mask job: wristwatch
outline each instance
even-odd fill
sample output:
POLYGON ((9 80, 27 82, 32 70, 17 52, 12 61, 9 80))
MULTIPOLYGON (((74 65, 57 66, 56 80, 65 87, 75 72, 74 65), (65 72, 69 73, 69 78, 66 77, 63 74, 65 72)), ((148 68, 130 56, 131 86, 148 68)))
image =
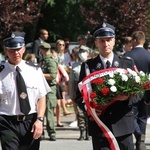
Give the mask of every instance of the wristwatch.
POLYGON ((36 118, 42 122, 44 122, 44 117, 38 117, 36 118))

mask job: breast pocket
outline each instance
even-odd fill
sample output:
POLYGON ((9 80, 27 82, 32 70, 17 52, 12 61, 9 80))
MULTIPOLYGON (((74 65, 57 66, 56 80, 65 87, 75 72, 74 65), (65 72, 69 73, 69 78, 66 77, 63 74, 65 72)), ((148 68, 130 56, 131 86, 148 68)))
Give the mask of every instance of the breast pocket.
MULTIPOLYGON (((37 99, 37 98, 38 94, 37 96, 38 92, 38 89, 36 85, 37 84, 26 84, 28 96, 29 96, 29 99, 33 100, 37 99)), ((38 82, 38 81, 37 80, 37 82, 38 82)))
POLYGON ((0 87, 0 106, 7 106, 11 105, 11 101, 10 100, 11 94, 13 90, 13 87, 11 86, 6 86, 4 87, 0 87))

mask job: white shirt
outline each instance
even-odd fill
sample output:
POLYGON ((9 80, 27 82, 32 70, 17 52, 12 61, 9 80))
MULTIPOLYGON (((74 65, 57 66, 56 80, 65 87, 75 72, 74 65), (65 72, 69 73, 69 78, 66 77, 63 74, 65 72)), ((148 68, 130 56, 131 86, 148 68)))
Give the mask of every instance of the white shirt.
POLYGON ((68 67, 70 67, 71 63, 71 57, 69 53, 67 52, 65 53, 64 54, 64 65, 68 67))
MULTIPOLYGON (((1 114, 8 115, 18 115, 23 113, 20 110, 19 100, 18 98, 16 86, 16 67, 8 62, 5 63, 5 67, 0 73, 0 116, 1 114)), ((51 91, 51 90, 44 77, 41 68, 28 65, 28 63, 27 65, 23 59, 20 64, 18 66, 23 77, 27 88, 27 91, 31 108, 30 112, 28 113, 31 114, 37 112, 36 106, 37 107, 37 100, 43 97, 49 92, 51 91)))
POLYGON ((100 55, 100 59, 101 59, 104 66, 105 69, 107 67, 106 62, 109 61, 110 62, 110 66, 112 66, 113 58, 114 58, 114 54, 113 53, 109 59, 105 58, 104 57, 100 55))

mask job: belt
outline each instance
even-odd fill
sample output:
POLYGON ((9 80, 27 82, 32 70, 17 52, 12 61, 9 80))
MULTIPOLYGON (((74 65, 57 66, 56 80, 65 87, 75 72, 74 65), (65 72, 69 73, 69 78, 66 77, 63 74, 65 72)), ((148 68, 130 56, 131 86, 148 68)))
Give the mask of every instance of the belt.
POLYGON ((24 115, 15 115, 13 116, 1 115, 0 116, 4 117, 5 119, 19 121, 17 122, 22 122, 26 120, 32 120, 32 119, 37 117, 37 113, 32 113, 34 114, 24 115))

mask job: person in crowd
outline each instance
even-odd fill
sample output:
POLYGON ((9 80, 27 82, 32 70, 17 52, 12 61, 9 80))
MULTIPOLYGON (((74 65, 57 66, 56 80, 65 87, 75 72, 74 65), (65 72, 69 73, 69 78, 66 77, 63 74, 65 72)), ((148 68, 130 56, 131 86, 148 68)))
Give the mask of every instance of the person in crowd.
POLYGON ((74 84, 75 80, 75 72, 73 70, 74 63, 78 63, 79 61, 79 54, 78 56, 79 52, 79 48, 78 47, 74 47, 72 50, 72 54, 70 55, 72 55, 72 59, 71 66, 72 66, 71 71, 69 77, 69 81, 68 88, 69 86, 68 90, 69 89, 68 93, 70 98, 72 101, 74 109, 75 116, 75 120, 68 125, 71 127, 77 127, 77 117, 78 111, 76 103, 74 103, 74 95, 76 90, 73 89, 75 88, 73 87, 77 87, 76 85, 74 86, 73 82, 74 84))
POLYGON ((49 35, 47 30, 46 29, 42 29, 39 31, 39 35, 38 39, 36 39, 33 43, 32 49, 32 53, 36 55, 37 61, 39 64, 41 57, 39 49, 39 46, 48 39, 49 35))
MULTIPOLYGON (((89 53, 89 49, 86 48, 88 47, 82 46, 79 48, 78 55, 78 61, 74 63, 73 63, 71 72, 69 82, 70 96, 73 101, 73 103, 76 96, 76 91, 78 87, 79 77, 80 72, 81 68, 81 64, 87 60, 88 58, 89 53)), ((86 139, 84 140, 89 140, 88 127, 87 116, 85 112, 83 111, 74 103, 74 107, 75 112, 76 116, 76 120, 75 120, 78 124, 78 125, 80 132, 80 137, 77 139, 80 141, 86 139)), ((75 124, 75 122, 73 122, 71 126, 73 126, 73 123, 75 124)))
MULTIPOLYGON (((58 39, 56 42, 56 47, 57 57, 58 65, 62 65, 68 74, 69 76, 70 69, 69 69, 66 67, 64 61, 65 63, 65 58, 64 56, 65 52, 64 54, 65 48, 65 44, 64 40, 58 39)), ((63 115, 68 115, 72 114, 67 110, 65 103, 66 105, 66 99, 65 101, 66 92, 68 92, 64 89, 67 89, 67 81, 66 83, 63 79, 60 84, 57 86, 59 95, 61 95, 62 99, 61 100, 61 106, 63 110, 63 115)))
POLYGON ((43 57, 42 61, 41 62, 41 67, 43 71, 45 77, 48 83, 52 90, 52 92, 47 94, 46 97, 46 127, 48 134, 48 136, 51 138, 48 140, 55 141, 56 141, 56 134, 55 123, 54 112, 54 108, 56 108, 56 80, 58 64, 56 60, 54 59, 52 55, 51 48, 50 44, 49 44, 45 42, 41 44, 39 48, 41 53, 43 57))
MULTIPOLYGON (((120 150, 126 149, 127 150, 134 150, 133 138, 132 134, 134 130, 133 118, 134 116, 132 112, 132 104, 136 101, 140 100, 143 94, 140 94, 133 97, 128 96, 124 95, 119 95, 115 97, 116 102, 106 108, 102 116, 101 117, 101 121, 107 126, 109 130, 108 132, 112 132, 112 133, 116 139, 120 148, 120 150)), ((95 71, 104 69, 107 67, 123 68, 125 69, 129 68, 133 70, 135 65, 133 60, 129 58, 124 57, 120 57, 113 52, 113 49, 115 45, 115 29, 113 26, 109 24, 104 22, 94 29, 91 33, 95 39, 95 44, 97 47, 99 51, 99 55, 97 57, 90 59, 85 62, 82 63, 81 68, 79 80, 79 83, 83 79, 88 75, 85 69, 88 69, 90 73, 95 72, 95 71), (109 62, 109 66, 107 66, 108 60, 109 62)), ((88 119, 88 123, 89 133, 92 137, 93 150, 108 150, 110 149, 110 145, 104 134, 97 124, 89 114, 88 119)), ((80 108, 84 111, 86 110, 85 107, 85 103, 83 102, 82 93, 77 89, 75 101, 80 108)), ((101 113, 101 109, 100 111, 97 107, 96 110, 98 117, 101 113)))
POLYGON ((85 47, 86 43, 86 39, 84 35, 80 35, 77 37, 77 41, 80 48, 81 45, 84 45, 85 47))
POLYGON ((68 69, 68 71, 71 67, 71 62, 72 60, 70 50, 69 48, 70 44, 70 39, 69 38, 65 38, 64 40, 65 44, 64 58, 64 63, 65 65, 68 69))
POLYGON ((149 41, 146 47, 147 50, 150 51, 150 43, 149 41))
MULTIPOLYGON (((150 124, 150 106, 148 106, 147 110, 148 108, 147 113, 148 117, 147 120, 147 124, 150 124)), ((146 44, 145 42, 145 46, 144 44, 146 50, 150 52, 150 44, 149 40, 146 44)))
POLYGON ((132 47, 132 37, 128 36, 127 36, 123 38, 123 47, 120 51, 116 52, 120 55, 124 55, 123 54, 129 51, 131 51, 132 47))
POLYGON ((28 53, 24 59, 27 61, 30 61, 36 63, 37 63, 37 60, 35 54, 29 53, 29 55, 28 53))
MULTIPOLYGON (((150 91, 146 91, 144 95, 144 97, 142 97, 141 101, 138 102, 134 104, 133 108, 134 114, 134 123, 135 129, 134 133, 136 140, 136 149, 139 150, 146 150, 145 141, 146 126, 147 120, 147 108, 148 106, 144 103, 148 103, 150 100, 150 91)), ((125 53, 125 56, 127 56, 131 57, 134 61, 136 65, 138 70, 146 73, 150 73, 150 53, 143 47, 145 40, 145 36, 144 32, 140 31, 136 31, 132 33, 132 41, 133 49, 130 51, 125 53)))
POLYGON ((46 103, 45 95, 51 91, 49 86, 46 81, 41 68, 33 63, 25 62, 22 58, 23 54, 25 51, 25 43, 24 39, 25 33, 23 32, 16 31, 9 34, 5 37, 3 41, 5 54, 7 55, 8 59, 4 65, 1 65, 0 74, 0 106, 0 138, 1 142, 2 150, 9 150, 7 149, 16 150, 39 150, 40 144, 40 138, 42 134, 43 128, 44 115, 45 111, 46 103))

